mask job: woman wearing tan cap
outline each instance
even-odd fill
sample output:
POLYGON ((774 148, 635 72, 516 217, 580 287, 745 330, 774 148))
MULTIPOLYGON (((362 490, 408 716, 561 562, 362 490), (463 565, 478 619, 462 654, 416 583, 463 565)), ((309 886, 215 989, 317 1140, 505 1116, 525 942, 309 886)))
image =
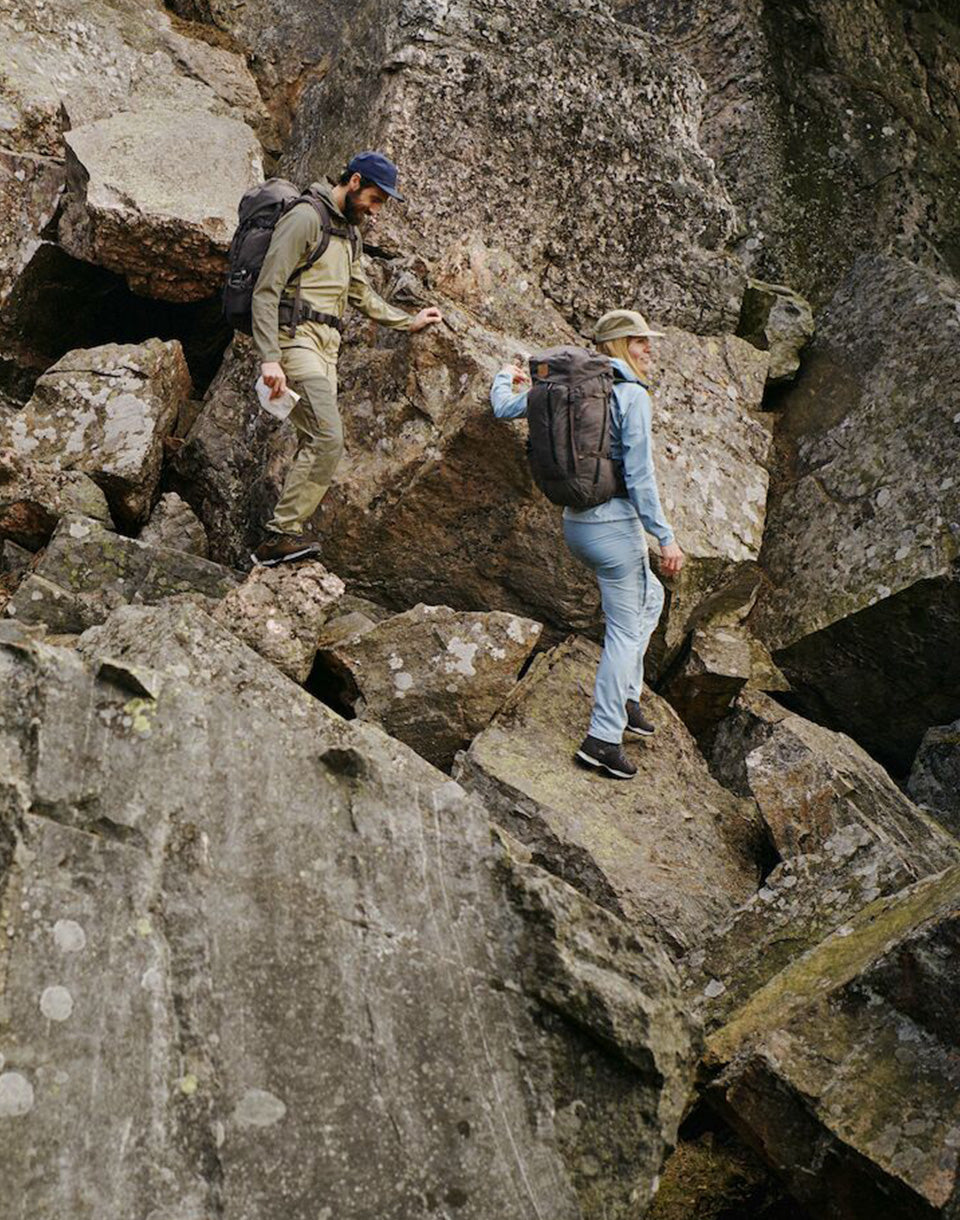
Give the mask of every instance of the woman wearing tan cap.
MULTIPOLYGON (((660 566, 668 576, 679 572, 685 559, 660 504, 652 458, 651 403, 646 387, 650 358, 650 340, 661 333, 651 330, 640 312, 614 309, 599 320, 594 335, 597 348, 611 359, 615 383, 610 403, 610 457, 622 463, 626 493, 587 509, 564 508, 564 537, 571 552, 596 572, 605 620, 604 650, 596 676, 593 709, 588 734, 576 753, 577 760, 615 778, 632 779, 637 769, 622 751, 623 733, 651 736, 655 727, 641 712, 644 653, 663 609, 664 589, 650 568, 645 531, 655 536, 660 546, 660 566)), ((517 393, 519 380, 530 381, 524 369, 510 366, 498 373, 491 389, 491 403, 498 419, 526 416, 527 390, 517 393)))

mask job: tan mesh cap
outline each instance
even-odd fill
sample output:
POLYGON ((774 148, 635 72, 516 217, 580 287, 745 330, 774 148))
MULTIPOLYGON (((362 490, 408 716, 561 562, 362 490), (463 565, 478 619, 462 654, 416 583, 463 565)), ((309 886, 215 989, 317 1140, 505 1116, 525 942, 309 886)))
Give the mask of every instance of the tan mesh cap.
POLYGON ((635 311, 621 309, 608 312, 599 319, 594 332, 594 342, 602 343, 625 337, 663 337, 663 332, 658 332, 650 329, 643 315, 635 311))

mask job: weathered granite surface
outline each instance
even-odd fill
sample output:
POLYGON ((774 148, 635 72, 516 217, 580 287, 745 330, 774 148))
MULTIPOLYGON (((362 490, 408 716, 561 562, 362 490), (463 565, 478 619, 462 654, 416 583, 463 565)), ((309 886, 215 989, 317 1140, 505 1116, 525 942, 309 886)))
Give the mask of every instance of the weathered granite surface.
POLYGON ((912 765, 906 789, 914 801, 921 805, 938 821, 954 834, 960 833, 960 719, 952 724, 934 727, 925 734, 912 765))
POLYGON ((169 547, 204 557, 208 555, 208 545, 204 527, 192 509, 173 491, 161 495, 154 508, 147 523, 138 535, 138 540, 152 545, 169 547))
POLYGON ((667 703, 645 692, 644 709, 656 726, 656 735, 647 742, 628 743, 627 750, 640 771, 630 783, 615 783, 575 764, 573 756, 587 729, 598 648, 575 637, 535 660, 501 711, 458 761, 454 777, 481 796, 495 821, 527 845, 534 859, 634 926, 661 937, 673 950, 688 950, 757 889, 760 829, 754 803, 734 796, 712 779, 688 732, 667 703))
POLYGON ((953 720, 960 712, 960 653, 954 645, 960 631, 960 430, 960 320, 957 284, 893 258, 861 258, 821 319, 802 380, 784 399, 781 436, 791 463, 786 480, 770 500, 761 563, 769 579, 750 621, 792 684, 805 711, 848 733, 899 770, 906 771, 926 728, 953 720))
POLYGON ((56 214, 64 184, 64 170, 62 164, 52 158, 12 152, 2 149, 0 153, 0 208, 6 220, 0 230, 0 305, 5 302, 15 284, 41 243, 41 234, 56 214))
POLYGON ((239 573, 179 550, 153 546, 113 533, 90 519, 65 514, 39 562, 8 604, 5 613, 26 622, 45 622, 53 632, 77 632, 102 621, 117 607, 132 602, 151 604, 184 592, 214 599, 222 598, 240 582, 239 573))
POLYGON ((767 381, 769 386, 794 380, 800 368, 801 354, 812 338, 815 330, 813 312, 809 303, 801 296, 786 286, 752 279, 747 283, 736 333, 759 349, 771 353, 767 381))
POLYGON ((190 392, 191 380, 180 342, 152 339, 140 344, 112 344, 68 353, 38 380, 32 398, 23 410, 0 418, 0 443, 35 461, 52 464, 64 470, 78 470, 89 474, 104 491, 117 524, 130 528, 143 524, 149 517, 161 471, 164 438, 174 430, 180 408, 190 392))
POLYGON ((0 539, 9 539, 34 551, 45 545, 61 517, 66 513, 76 513, 98 521, 109 528, 112 523, 106 500, 101 490, 89 477, 79 470, 64 470, 28 459, 11 449, 0 449, 0 539))
POLYGON ((658 1147, 671 1141, 691 1067, 692 1029, 678 1005, 673 971, 607 915, 528 867, 508 888, 482 806, 408 750, 371 726, 343 723, 194 606, 126 607, 82 640, 80 656, 32 642, 0 645, 0 756, 3 760, 0 878, 6 933, 0 945, 4 1003, 0 1105, 6 1130, 0 1157, 16 1220, 45 1213, 114 1220, 149 1208, 155 1216, 257 1215, 262 1220, 314 1220, 326 1210, 364 1220, 395 1220, 453 1209, 464 1217, 581 1218, 577 1164, 605 1148, 592 1129, 605 1116, 634 1160, 632 1181, 623 1164, 613 1216, 623 1220, 652 1194, 658 1147), (565 1056, 588 1075, 619 1076, 618 1099, 583 1097, 581 1130, 555 1116, 565 1056), (532 1017, 535 992, 551 1027, 544 1032, 532 1017))

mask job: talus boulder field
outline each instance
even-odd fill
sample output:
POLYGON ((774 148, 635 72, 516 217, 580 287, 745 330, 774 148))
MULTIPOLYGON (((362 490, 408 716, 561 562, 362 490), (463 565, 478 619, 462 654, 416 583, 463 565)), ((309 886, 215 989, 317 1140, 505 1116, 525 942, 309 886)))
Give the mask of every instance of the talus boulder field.
POLYGON ((491 835, 484 809, 446 777, 372 726, 344 723, 194 606, 124 607, 81 640, 81 655, 31 642, 0 645, 0 748, 5 778, 0 862, 7 928, 1 947, 5 1002, 0 1099, 5 1135, 0 1157, 15 1220, 43 1213, 120 1220, 150 1201, 184 1217, 257 1215, 262 1220, 314 1220, 326 1209, 361 1220, 403 1220, 427 1206, 478 1220, 491 1216, 577 1220, 594 1184, 578 1165, 620 1152, 609 1215, 624 1219, 652 1195, 660 1148, 672 1141, 692 1066, 693 1028, 681 1010, 672 966, 608 915, 527 864, 518 874, 491 835), (616 1098, 576 1091, 578 1071, 585 1080, 618 1079, 616 1098))

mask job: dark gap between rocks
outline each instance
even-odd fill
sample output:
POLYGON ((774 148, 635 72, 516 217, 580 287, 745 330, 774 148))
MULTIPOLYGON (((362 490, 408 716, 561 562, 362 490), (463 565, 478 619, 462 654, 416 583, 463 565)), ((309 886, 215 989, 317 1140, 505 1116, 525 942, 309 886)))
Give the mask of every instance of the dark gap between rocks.
POLYGON ((346 720, 356 719, 354 707, 359 695, 359 691, 349 674, 334 663, 328 653, 318 652, 315 656, 311 672, 303 685, 305 690, 319 701, 346 720))

